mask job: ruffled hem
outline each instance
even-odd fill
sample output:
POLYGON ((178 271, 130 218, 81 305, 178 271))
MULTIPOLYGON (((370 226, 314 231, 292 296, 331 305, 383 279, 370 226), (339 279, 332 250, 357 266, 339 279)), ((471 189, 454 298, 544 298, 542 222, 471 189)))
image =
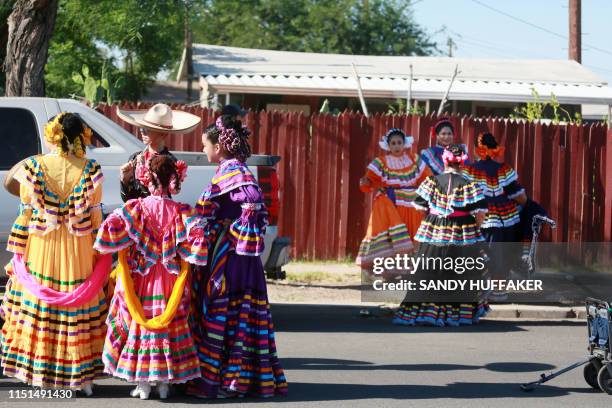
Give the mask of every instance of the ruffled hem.
MULTIPOLYGON (((217 399, 220 391, 231 394, 234 394, 239 397, 273 398, 279 396, 286 396, 288 393, 288 387, 285 379, 283 383, 276 385, 274 392, 254 391, 243 392, 234 390, 227 387, 220 387, 213 396, 199 388, 197 384, 190 383, 185 393, 190 396, 205 399, 217 399)), ((202 379, 198 380, 202 382, 202 379)))
POLYGON ((32 373, 22 368, 7 367, 3 367, 3 375, 6 377, 14 378, 32 387, 51 388, 55 389, 80 390, 84 385, 92 384, 94 380, 101 380, 109 377, 104 372, 103 368, 100 364, 100 367, 97 367, 93 375, 86 376, 76 381, 62 381, 58 386, 58 382, 50 380, 46 381, 38 379, 34 380, 32 377, 32 373))
POLYGON ((246 203, 241 205, 242 209, 241 217, 231 224, 229 228, 229 232, 235 248, 235 252, 239 255, 252 256, 260 256, 264 251, 264 241, 265 231, 268 224, 267 217, 267 212, 263 204, 259 203, 246 203))
MULTIPOLYGON (((181 306, 180 315, 173 320, 168 327, 162 330, 147 330, 132 320, 120 295, 116 293, 107 318, 107 325, 108 329, 102 355, 102 360, 105 366, 104 371, 113 376, 130 382, 149 381, 159 381, 171 383, 185 382, 200 377, 200 365, 187 320, 188 297, 184 298, 181 306), (149 369, 149 364, 154 361, 156 367, 153 371, 149 369)), ((150 300, 142 306, 150 310, 154 305, 156 310, 164 305, 153 303, 159 301, 150 300)), ((154 292, 148 296, 155 296, 154 292)))
POLYGON ((434 210, 443 215, 448 215, 452 213, 455 208, 462 208, 486 200, 482 190, 476 183, 472 182, 456 187, 452 191, 450 195, 440 191, 437 187, 437 181, 435 176, 429 176, 417 189, 416 194, 429 203, 430 209, 434 210))
POLYGON ((360 246, 356 261, 357 265, 364 265, 373 262, 375 258, 392 256, 399 253, 412 251, 413 244, 405 224, 400 224, 380 233, 374 237, 368 237, 363 240, 360 246))
POLYGON ((426 243, 444 245, 470 245, 477 242, 481 242, 485 240, 479 228, 471 216, 447 218, 437 216, 429 214, 422 222, 415 236, 415 241, 426 243), (469 222, 463 221, 469 218, 469 222))
POLYGON ((487 303, 482 302, 477 304, 439 304, 433 303, 401 304, 393 319, 392 323, 397 325, 414 326, 455 327, 463 325, 471 325, 476 324, 491 310, 487 303))
POLYGON ((130 383, 147 382, 162 382, 170 384, 183 384, 202 377, 201 376, 198 366, 196 373, 192 374, 187 377, 179 379, 179 380, 169 377, 153 375, 146 376, 132 376, 116 371, 114 368, 107 366, 107 362, 104 358, 104 364, 105 364, 103 372, 114 378, 125 381, 130 383))

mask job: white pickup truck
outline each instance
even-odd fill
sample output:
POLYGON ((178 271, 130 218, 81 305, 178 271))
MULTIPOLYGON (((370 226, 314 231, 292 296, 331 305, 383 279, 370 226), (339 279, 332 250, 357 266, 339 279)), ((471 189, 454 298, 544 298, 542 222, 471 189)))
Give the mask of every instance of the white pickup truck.
MULTIPOLYGON (((0 97, 0 173, 3 179, 11 167, 28 156, 45 153, 44 134, 43 129, 48 120, 63 111, 73 112, 80 116, 94 132, 92 145, 87 148, 87 156, 96 159, 101 166, 105 177, 103 188, 103 205, 105 215, 123 204, 120 196, 119 167, 127 162, 130 155, 143 149, 143 143, 110 119, 76 100, 64 99, 16 97, 0 97)), ((280 278, 284 276, 282 268, 289 260, 289 238, 277 237, 277 213, 279 195, 277 174, 274 166, 281 158, 277 156, 254 155, 247 162, 260 183, 266 203, 270 209, 270 224, 266 231, 265 242, 266 251, 261 257, 269 278, 280 278)), ((189 166, 187 178, 183 184, 181 193, 175 199, 193 205, 213 177, 217 165, 209 163, 205 154, 190 152, 171 152, 178 158, 185 161, 189 166)), ((0 274, 4 273, 2 266, 10 260, 10 254, 5 249, 8 236, 18 208, 18 199, 0 187, 0 274)))

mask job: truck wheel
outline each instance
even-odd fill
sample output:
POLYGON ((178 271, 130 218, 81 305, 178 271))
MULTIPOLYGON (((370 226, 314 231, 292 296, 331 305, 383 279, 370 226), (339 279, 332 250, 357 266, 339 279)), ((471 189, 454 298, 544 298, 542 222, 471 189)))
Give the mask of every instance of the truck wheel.
POLYGON ((600 389, 610 395, 612 395, 612 376, 611 376, 607 366, 609 364, 604 364, 599 371, 597 379, 600 389))
POLYGON ((275 280, 281 280, 286 279, 286 273, 282 270, 283 269, 279 267, 277 268, 270 268, 266 270, 266 276, 268 279, 275 280))

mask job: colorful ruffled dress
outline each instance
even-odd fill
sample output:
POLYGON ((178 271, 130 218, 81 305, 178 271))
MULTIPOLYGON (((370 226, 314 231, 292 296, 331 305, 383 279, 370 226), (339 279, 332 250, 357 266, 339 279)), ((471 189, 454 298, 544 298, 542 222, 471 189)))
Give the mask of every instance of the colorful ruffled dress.
POLYGON ((110 215, 104 222, 95 241, 95 248, 102 253, 121 252, 120 260, 126 268, 125 274, 118 276, 114 295, 111 301, 107 322, 108 328, 103 356, 105 372, 129 382, 150 382, 181 383, 200 377, 199 362, 188 322, 190 303, 190 290, 186 277, 188 270, 185 263, 204 265, 207 260, 207 249, 205 241, 203 220, 191 206, 157 195, 144 198, 130 200, 110 215), (172 308, 174 298, 176 308, 159 327, 147 327, 141 322, 159 319, 172 308))
POLYGON ((521 208, 513 199, 524 193, 524 189, 518 182, 517 174, 510 166, 487 157, 465 167, 464 172, 470 179, 480 184, 486 197, 488 205, 488 212, 484 222, 480 227, 487 242, 491 243, 491 268, 492 275, 498 278, 505 278, 513 262, 512 258, 520 256, 514 246, 502 247, 501 245, 492 243, 520 241, 519 231, 520 215, 521 208))
POLYGON ((206 267, 200 268, 193 276, 192 329, 198 351, 202 378, 190 383, 187 393, 201 397, 213 398, 226 394, 250 395, 264 397, 287 393, 287 383, 277 355, 274 329, 268 300, 264 269, 260 257, 264 248, 264 236, 267 223, 267 212, 263 203, 262 193, 255 178, 246 165, 236 159, 222 161, 207 189, 200 198, 196 207, 207 220, 206 234, 209 245, 209 261, 206 267))
MULTIPOLYGON (((443 160, 442 155, 445 149, 443 146, 437 145, 421 150, 420 158, 424 161, 431 171, 433 175, 437 175, 443 173, 445 168, 443 160)), ((459 146, 461 146, 466 153, 468 148, 463 144, 459 146)))
POLYGON ((409 152, 405 152, 402 156, 398 157, 391 155, 382 156, 375 159, 368 165, 365 177, 370 181, 370 185, 362 185, 361 190, 365 192, 375 192, 372 210, 366 235, 362 241, 357 258, 356 263, 363 266, 370 264, 375 258, 391 256, 401 252, 410 251, 413 247, 411 239, 419 227, 423 214, 415 209, 416 189, 423 180, 431 174, 423 160, 409 152))
POLYGON ((488 158, 484 160, 480 160, 470 165, 465 166, 464 173, 472 180, 481 185, 487 200, 488 206, 488 212, 485 220, 481 227, 483 233, 487 234, 487 229, 496 228, 506 228, 514 226, 520 222, 520 207, 513 199, 524 193, 524 189, 518 182, 518 178, 517 174, 511 167, 504 163, 500 163, 488 158))
MULTIPOLYGON (((420 243, 418 256, 431 259, 441 258, 478 257, 480 249, 479 243, 484 240, 474 216, 477 212, 487 212, 487 204, 482 190, 479 185, 469 180, 463 175, 456 172, 445 172, 439 175, 429 177, 418 187, 415 206, 428 211, 414 239, 420 243)), ((439 326, 456 326, 476 323, 488 311, 488 307, 484 302, 470 303, 432 302, 416 303, 410 299, 412 294, 408 293, 395 316, 393 323, 404 325, 421 324, 439 326)), ((434 273, 440 276, 448 276, 438 271, 428 270, 419 273, 434 273)))
POLYGON ((2 352, 1 363, 4 375, 16 378, 33 386, 77 389, 89 384, 103 373, 102 352, 106 330, 105 321, 107 309, 103 287, 110 271, 110 260, 107 269, 95 274, 96 257, 93 247, 94 236, 101 221, 100 201, 102 196, 103 176, 98 162, 69 155, 65 157, 53 154, 30 157, 17 172, 15 178, 20 184, 20 213, 12 228, 6 249, 14 254, 12 266, 7 268, 9 278, 0 312, 4 321, 1 339, 2 352))

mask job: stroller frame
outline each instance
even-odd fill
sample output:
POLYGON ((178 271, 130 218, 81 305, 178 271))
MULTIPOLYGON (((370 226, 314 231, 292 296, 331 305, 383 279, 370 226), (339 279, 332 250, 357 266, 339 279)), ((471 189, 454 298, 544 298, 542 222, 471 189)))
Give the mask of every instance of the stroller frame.
MULTIPOLYGON (((585 304, 587 315, 587 330, 589 342, 588 350, 590 354, 584 359, 550 374, 542 373, 539 380, 521 385, 521 389, 527 392, 532 391, 540 385, 549 381, 556 377, 581 366, 584 366, 583 374, 586 382, 593 388, 612 395, 612 307, 610 303, 599 299, 587 298, 585 304), (607 318, 607 342, 603 345, 599 344, 597 337, 593 331, 593 323, 598 316, 607 318)), ((534 215, 532 222, 532 228, 533 234, 527 262, 529 280, 535 274, 537 267, 537 243, 543 224, 548 224, 553 228, 557 227, 555 221, 542 215, 534 215)))
POLYGON ((588 350, 589 354, 587 358, 562 369, 547 375, 542 373, 539 380, 521 385, 521 389, 528 392, 533 390, 540 385, 564 373, 584 365, 583 373, 585 380, 592 388, 603 391, 612 396, 612 307, 610 303, 602 300, 591 298, 587 298, 585 302, 587 314, 587 330, 589 342, 588 350), (593 322, 599 317, 605 317, 607 325, 607 342, 603 345, 599 344, 597 337, 593 332, 593 322))

